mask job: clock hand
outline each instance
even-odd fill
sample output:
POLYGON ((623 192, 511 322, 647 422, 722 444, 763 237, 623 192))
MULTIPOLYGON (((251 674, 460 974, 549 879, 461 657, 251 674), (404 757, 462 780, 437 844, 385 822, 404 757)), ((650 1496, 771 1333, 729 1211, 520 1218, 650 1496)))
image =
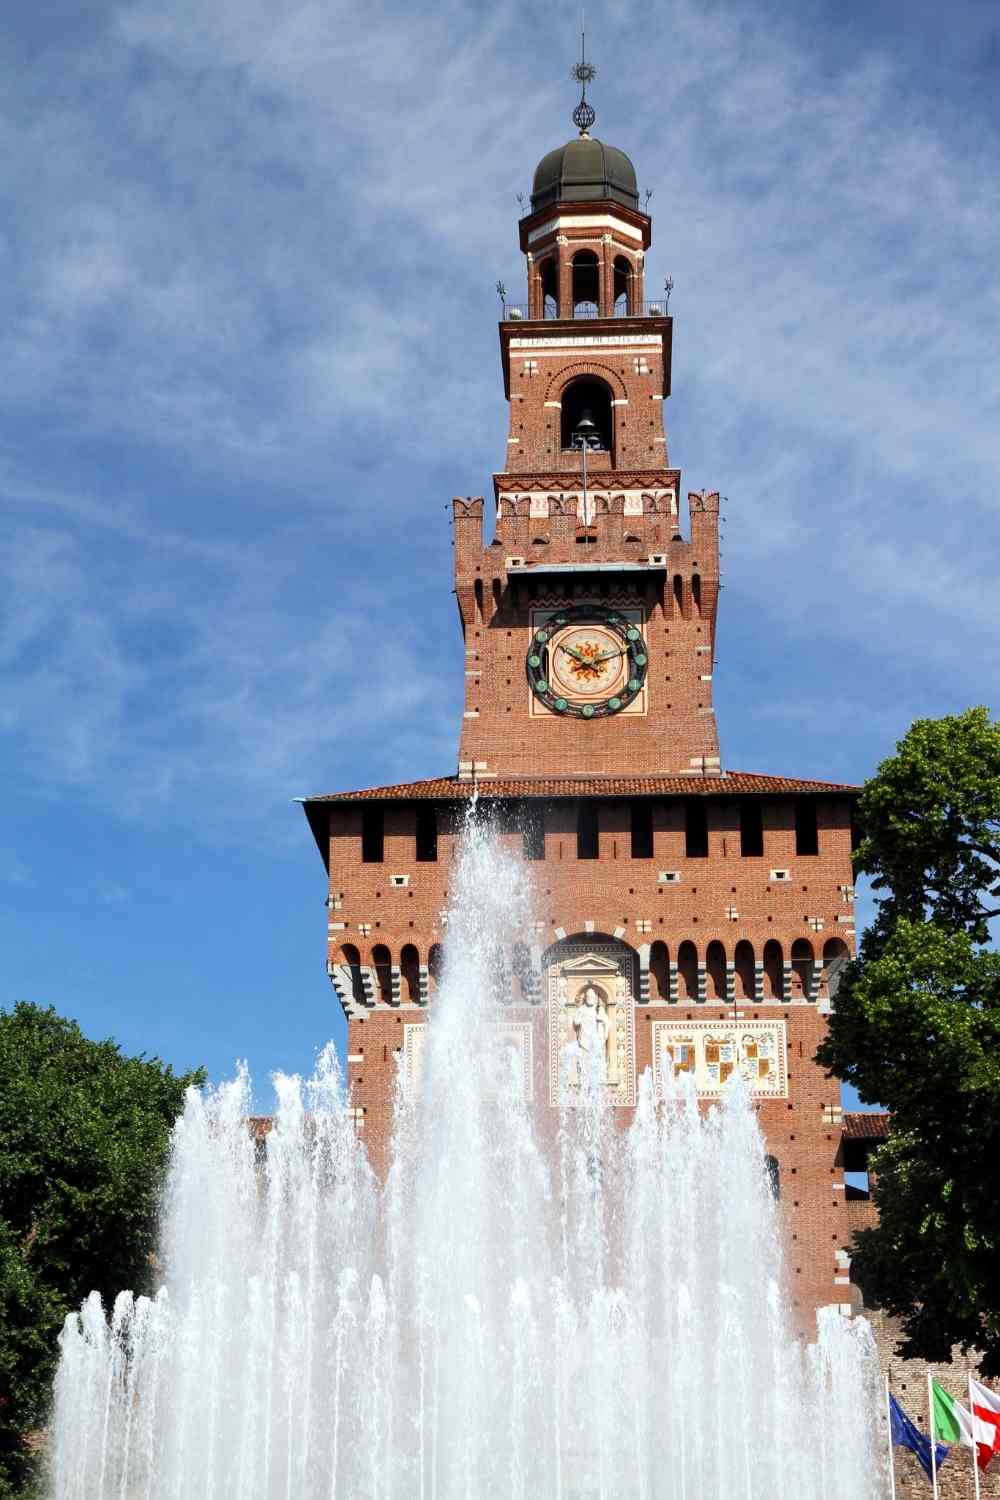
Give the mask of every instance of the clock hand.
POLYGON ((576 648, 560 643, 560 649, 583 665, 591 665, 590 660, 584 656, 576 648))
POLYGON ((603 653, 602 655, 593 658, 593 664, 599 664, 624 654, 624 649, 618 649, 603 653))

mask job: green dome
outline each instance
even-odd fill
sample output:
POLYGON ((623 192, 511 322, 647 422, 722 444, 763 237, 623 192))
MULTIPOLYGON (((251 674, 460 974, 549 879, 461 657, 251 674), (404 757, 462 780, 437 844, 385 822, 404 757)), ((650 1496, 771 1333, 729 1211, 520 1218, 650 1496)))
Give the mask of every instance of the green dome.
POLYGON ((588 136, 579 136, 544 156, 535 172, 531 200, 533 212, 555 201, 613 200, 635 210, 639 209, 635 170, 629 158, 620 150, 588 136))

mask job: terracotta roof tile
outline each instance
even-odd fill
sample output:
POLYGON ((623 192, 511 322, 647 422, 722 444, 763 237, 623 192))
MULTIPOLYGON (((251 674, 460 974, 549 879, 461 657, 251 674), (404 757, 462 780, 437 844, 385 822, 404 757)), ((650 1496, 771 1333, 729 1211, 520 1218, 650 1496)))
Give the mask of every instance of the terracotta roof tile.
POLYGON ((886 1140, 889 1135, 889 1114, 880 1112, 845 1112, 843 1118, 844 1138, 853 1139, 886 1140))
POLYGON ((733 771, 714 776, 568 777, 462 780, 450 776, 386 786, 344 791, 305 798, 306 804, 368 800, 468 800, 477 789, 481 798, 550 798, 602 795, 611 797, 672 796, 730 796, 740 794, 850 794, 860 790, 854 785, 733 771))

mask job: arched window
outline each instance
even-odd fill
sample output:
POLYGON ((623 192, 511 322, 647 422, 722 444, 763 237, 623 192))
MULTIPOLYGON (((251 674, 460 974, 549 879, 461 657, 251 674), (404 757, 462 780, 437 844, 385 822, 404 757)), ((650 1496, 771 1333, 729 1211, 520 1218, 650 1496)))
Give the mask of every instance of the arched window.
POLYGON ((782 999, 784 987, 783 964, 783 955, 781 945, 776 940, 772 939, 765 944, 763 956, 764 999, 782 999))
POLYGON ((634 310, 632 304, 632 268, 628 260, 623 256, 617 256, 613 264, 613 289, 614 311, 616 316, 626 316, 634 310))
POLYGON ((419 956, 417 948, 412 944, 407 944, 402 948, 400 961, 401 977, 404 988, 404 994, 403 998, 412 1003, 418 1003, 420 999, 420 985, 419 956))
POLYGON ((428 954, 428 968, 429 988, 432 993, 436 993, 440 983, 443 965, 442 949, 440 944, 436 943, 430 947, 428 954))
POLYGON ((474 594, 476 610, 476 617, 477 621, 482 622, 484 617, 484 587, 482 578, 477 578, 474 582, 474 594))
POLYGON ((708 944, 706 955, 706 994, 709 999, 726 1000, 726 963, 724 946, 717 939, 708 944))
POLYGON ((693 608, 699 615, 701 612, 701 585, 700 574, 694 573, 691 579, 691 588, 693 608))
POLYGON ((696 1000, 698 997, 698 972, 697 951, 693 942, 686 940, 680 944, 678 951, 678 998, 696 1000))
POLYGON ((353 944, 344 944, 341 949, 341 961, 350 969, 350 977, 352 997, 356 1004, 367 1004, 367 999, 364 987, 359 950, 353 944))
POLYGON ((372 951, 372 964, 375 970, 380 1000, 384 1003, 391 1003, 393 999, 391 957, 388 947, 383 944, 377 944, 372 951))
POLYGON ((848 947, 844 940, 839 938, 831 938, 824 944, 822 956, 823 970, 830 999, 835 996, 840 983, 842 972, 850 958, 848 947))
POLYGON ((736 991, 737 998, 751 1000, 755 999, 755 963, 753 946, 746 940, 742 940, 737 943, 734 956, 736 991))
POLYGON ((562 392, 561 431, 561 445, 564 450, 579 448, 584 434, 590 432, 589 447, 610 451, 612 447, 613 427, 611 397, 610 389, 600 380, 584 377, 569 384, 562 392))
POLYGON ((595 252, 588 250, 581 250, 574 257, 572 263, 572 301, 574 318, 596 318, 599 314, 600 278, 598 257, 595 252))
POLYGON ((544 319, 555 319, 559 317, 558 300, 558 273, 556 260, 551 258, 541 264, 539 268, 539 278, 541 301, 541 314, 544 319))
POLYGON ((653 997, 663 1000, 670 1000, 669 950, 664 942, 657 941, 652 944, 649 963, 650 986, 653 997))
POLYGON ((804 938, 794 940, 791 951, 791 959, 793 975, 793 993, 800 998, 811 999, 813 994, 814 952, 811 943, 804 938))
POLYGON ((770 1190, 776 1200, 780 1199, 780 1168, 777 1158, 772 1155, 766 1155, 764 1164, 766 1176, 770 1190))

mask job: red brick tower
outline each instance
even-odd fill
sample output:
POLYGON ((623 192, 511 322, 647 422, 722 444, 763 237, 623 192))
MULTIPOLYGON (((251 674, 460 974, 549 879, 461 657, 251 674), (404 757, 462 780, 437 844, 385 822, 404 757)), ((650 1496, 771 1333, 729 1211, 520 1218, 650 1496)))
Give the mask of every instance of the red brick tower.
POLYGON ((449 870, 462 807, 475 789, 494 806, 501 839, 533 862, 541 905, 535 940, 511 953, 509 1003, 499 1027, 522 1058, 526 1089, 540 1113, 574 1101, 574 1072, 564 1064, 595 1014, 606 1055, 609 1097, 627 1122, 644 1068, 688 1070, 708 1101, 739 1068, 757 1100, 787 1221, 795 1295, 806 1319, 822 1303, 849 1304, 839 1090, 812 1061, 840 969, 854 943, 850 786, 729 771, 721 764, 712 695, 719 574, 717 493, 688 495, 688 536, 679 517, 680 472, 669 466, 662 405, 670 390, 672 323, 665 303, 646 301, 645 260, 652 236, 627 156, 589 136, 586 105, 580 135, 543 158, 535 174, 531 210, 518 226, 529 279, 526 305, 505 305, 499 341, 510 420, 505 466, 494 478, 496 533, 484 544, 482 498, 454 501, 455 583, 462 623, 466 695, 457 768, 440 779, 310 798, 305 811, 329 871, 328 971, 348 1021, 348 1072, 356 1118, 378 1167, 384 1167, 397 1063, 406 1089, 419 1089, 423 1028, 435 991, 449 870))

